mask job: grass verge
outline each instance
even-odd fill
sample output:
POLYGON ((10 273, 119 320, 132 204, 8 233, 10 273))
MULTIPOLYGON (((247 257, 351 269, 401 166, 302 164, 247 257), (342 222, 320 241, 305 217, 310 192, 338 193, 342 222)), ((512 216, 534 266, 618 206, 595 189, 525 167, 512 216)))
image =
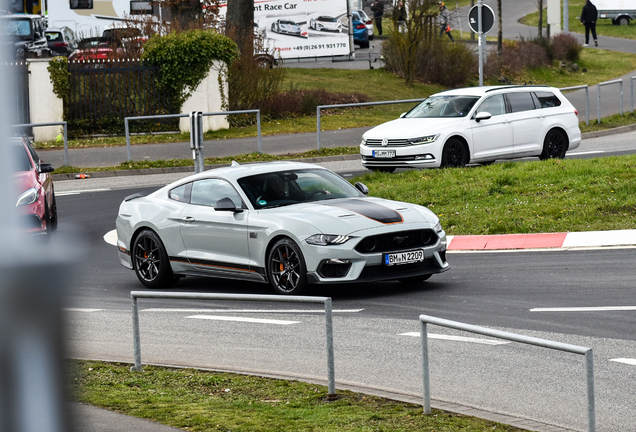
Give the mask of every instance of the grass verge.
MULTIPOLYGON (((602 47, 602 36, 606 36, 629 39, 636 39, 636 29, 633 22, 627 26, 613 26, 611 19, 597 19, 596 31, 599 38, 599 43, 602 47)), ((580 21, 582 9, 585 4, 586 0, 569 0, 568 4, 569 18, 568 23, 569 31, 584 34, 586 30, 580 21)), ((520 21, 521 23, 536 28, 538 27, 538 11, 523 17, 520 21)), ((547 21, 547 10, 543 9, 543 22, 545 27, 547 21)))
POLYGON ((518 428, 475 418, 436 410, 429 416, 423 415, 421 405, 404 403, 347 391, 339 390, 337 400, 329 402, 326 398, 327 389, 322 386, 303 382, 269 379, 252 376, 194 370, 146 366, 143 373, 129 371, 129 365, 90 361, 74 361, 70 363, 71 388, 75 400, 190 431, 325 431, 347 432, 352 431, 491 431, 522 432, 518 428))

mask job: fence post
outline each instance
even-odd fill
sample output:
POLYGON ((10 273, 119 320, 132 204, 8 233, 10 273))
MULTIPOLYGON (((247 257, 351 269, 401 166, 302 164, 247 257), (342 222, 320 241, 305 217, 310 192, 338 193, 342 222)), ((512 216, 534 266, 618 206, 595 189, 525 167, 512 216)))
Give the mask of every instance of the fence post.
POLYGON ((324 301, 325 309, 326 339, 327 347, 328 375, 328 398, 335 398, 336 394, 335 383, 334 349, 333 344, 333 331, 332 308, 332 301, 330 297, 324 301))
POLYGON ((429 361, 428 348, 427 325, 425 322, 420 320, 420 334, 421 340, 422 362, 423 397, 423 406, 424 414, 428 415, 431 414, 430 389, 430 380, 429 361))
POLYGON ((586 125, 589 125, 589 87, 586 85, 585 87, 586 101, 585 105, 586 109, 586 125))
POLYGON ((133 336, 134 354, 135 364, 129 369, 132 371, 142 371, 143 369, 141 363, 140 333, 139 323, 139 319, 138 302, 136 297, 131 294, 132 300, 132 307, 133 329, 133 336))
POLYGON ((198 147, 197 151, 198 171, 199 173, 205 171, 204 166, 203 143, 203 116, 201 111, 197 112, 198 136, 198 147))
POLYGON ((261 109, 257 110, 257 125, 258 145, 258 153, 262 155, 262 142, 261 123, 260 110, 261 109))
POLYGON ((319 106, 315 109, 317 109, 317 150, 321 150, 321 143, 320 139, 321 129, 321 115, 320 117, 321 107, 319 106))
POLYGON ((622 117, 623 113, 623 81, 624 80, 620 79, 619 88, 620 86, 620 114, 622 117))
POLYGON ((597 85, 598 92, 597 97, 597 124, 600 124, 601 122, 601 87, 600 83, 598 84, 597 85))
POLYGON ((596 423, 595 416, 595 391, 594 386, 593 363, 593 353, 592 348, 585 353, 586 367, 587 384, 588 414, 588 432, 595 432, 595 427, 596 423))
POLYGON ((63 123, 63 129, 64 149, 64 165, 67 166, 69 165, 68 158, 68 130, 67 123, 65 120, 63 123))
POLYGON ((125 130, 127 149, 127 162, 130 162, 132 158, 131 153, 131 148, 130 139, 129 128, 128 117, 124 118, 125 124, 125 130))

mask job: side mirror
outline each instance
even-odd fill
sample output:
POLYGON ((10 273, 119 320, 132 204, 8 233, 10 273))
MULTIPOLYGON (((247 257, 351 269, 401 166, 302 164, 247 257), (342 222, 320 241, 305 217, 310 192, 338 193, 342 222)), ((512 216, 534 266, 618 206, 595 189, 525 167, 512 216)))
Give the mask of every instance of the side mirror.
POLYGON ((365 184, 358 182, 356 183, 355 184, 355 188, 365 195, 368 195, 369 191, 368 187, 365 184))
POLYGON ((226 197, 217 201, 214 205, 215 212, 216 211, 223 211, 242 212, 245 210, 241 208, 237 208, 233 201, 228 197, 226 197))
POLYGON ((52 164, 44 163, 40 163, 39 172, 42 173, 49 173, 54 171, 55 169, 53 165, 52 164))
POLYGON ((486 111, 478 113, 475 117, 475 121, 479 123, 482 120, 487 120, 491 118, 493 116, 488 112, 484 112, 486 111))

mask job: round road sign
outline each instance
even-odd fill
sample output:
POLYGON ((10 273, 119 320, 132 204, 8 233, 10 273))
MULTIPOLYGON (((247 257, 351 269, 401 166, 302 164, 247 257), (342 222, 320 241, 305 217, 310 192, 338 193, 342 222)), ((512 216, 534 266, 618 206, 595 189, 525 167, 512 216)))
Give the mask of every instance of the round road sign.
MULTIPOLYGON (((494 24, 494 19, 495 15, 492 9, 483 3, 482 8, 482 33, 488 33, 492 28, 494 24)), ((479 12, 478 10, 479 6, 475 4, 470 10, 468 19, 469 25, 473 32, 478 33, 478 16, 479 12)))

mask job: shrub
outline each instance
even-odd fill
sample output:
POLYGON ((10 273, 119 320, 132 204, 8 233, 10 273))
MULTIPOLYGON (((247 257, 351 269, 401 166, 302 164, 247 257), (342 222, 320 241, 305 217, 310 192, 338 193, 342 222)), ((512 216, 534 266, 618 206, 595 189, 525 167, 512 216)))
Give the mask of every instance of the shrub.
POLYGON ((554 52, 554 58, 558 60, 564 60, 572 62, 577 62, 580 58, 580 54, 582 50, 582 46, 577 39, 570 34, 560 33, 552 38, 552 44, 554 52))

